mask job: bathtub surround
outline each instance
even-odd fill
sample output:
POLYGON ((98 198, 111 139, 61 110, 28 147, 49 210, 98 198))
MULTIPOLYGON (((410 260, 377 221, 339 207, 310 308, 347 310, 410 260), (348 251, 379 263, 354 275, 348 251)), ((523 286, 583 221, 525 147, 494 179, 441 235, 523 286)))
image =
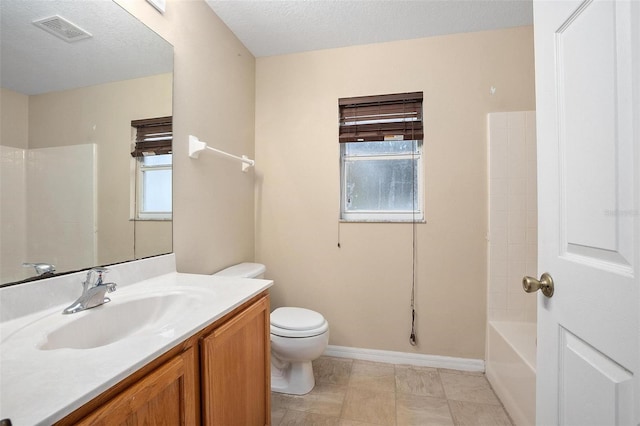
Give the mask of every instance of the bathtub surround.
POLYGON ((536 337, 537 327, 535 323, 528 322, 502 321, 490 321, 487 328, 486 377, 511 417, 518 426, 532 426, 536 424, 536 337))
POLYGON ((75 270, 97 264, 96 257, 96 217, 95 188, 96 182, 94 172, 96 149, 94 143, 74 146, 32 149, 24 149, 0 145, 0 191, 4 197, 1 208, 2 226, 0 232, 0 283, 18 281, 35 275, 33 268, 22 267, 23 262, 45 262, 55 265, 56 269, 63 271, 75 270), (46 211, 46 220, 42 219, 46 211), (68 249, 60 250, 61 246, 68 249), (73 170, 73 175, 67 172, 73 170))
POLYGON ((8 146, 0 145, 0 193, 5 193, 10 190, 16 193, 11 203, 0 203, 0 215, 2 222, 0 229, 0 282, 21 280, 33 274, 33 272, 20 266, 26 259, 27 248, 26 231, 27 227, 26 212, 26 179, 25 174, 26 170, 25 149, 8 146))
POLYGON ((487 309, 488 313, 486 358, 486 376, 517 425, 535 425, 536 377, 536 295, 525 293, 522 287, 522 276, 539 276, 537 269, 537 180, 535 111, 522 112, 492 113, 487 116, 488 131, 489 195, 489 217, 487 309))
POLYGON ((489 321, 536 321, 536 296, 523 292, 521 281, 524 275, 537 276, 537 177, 535 111, 522 112, 494 113, 488 114, 489 200, 488 283, 488 312, 487 316, 489 321))
POLYGON ((59 259, 50 259, 53 263, 58 262, 65 271, 64 264, 71 264, 76 259, 82 259, 82 263, 73 265, 77 268, 95 265, 96 260, 96 209, 97 205, 96 178, 97 146, 91 143, 47 148, 30 148, 27 152, 27 201, 28 257, 46 259, 47 254, 55 250, 56 245, 71 246, 75 253, 63 253, 59 259), (43 222, 41 212, 49 214, 47 220, 43 222))
POLYGON ((25 151, 28 147, 28 96, 4 88, 0 88, 0 140, 0 193, 14 192, 14 198, 11 203, 0 203, 0 267, 0 282, 4 282, 4 278, 18 280, 23 278, 25 271, 15 267, 25 261, 27 241, 24 237, 26 230, 26 164, 25 151))
MULTIPOLYGON (((27 244, 24 261, 52 263, 59 271, 77 270, 98 264, 97 253, 97 210, 96 173, 97 147, 94 143, 70 146, 30 149, 26 150, 26 226, 25 233, 27 244)), ((27 270, 29 277, 34 275, 32 270, 27 270)))
POLYGON ((533 35, 531 26, 504 30, 462 34, 310 52, 256 59, 256 260, 268 266, 268 278, 277 282, 272 291, 272 306, 303 306, 323 313, 332 326, 331 345, 482 360, 485 349, 487 252, 487 217, 486 114, 493 111, 530 110, 534 108, 533 35), (345 97, 418 91, 424 91, 425 224, 417 224, 417 267, 416 298, 418 347, 409 345, 411 324, 410 303, 412 267, 412 224, 348 223, 338 224, 339 194, 338 98, 345 97), (341 248, 337 247, 339 228, 341 248))

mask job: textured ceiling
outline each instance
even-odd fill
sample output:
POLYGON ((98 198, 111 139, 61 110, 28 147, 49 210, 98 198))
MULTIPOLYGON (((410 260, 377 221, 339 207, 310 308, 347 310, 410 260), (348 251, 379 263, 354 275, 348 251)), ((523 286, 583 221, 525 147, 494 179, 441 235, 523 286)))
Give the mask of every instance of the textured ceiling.
POLYGON ((260 57, 323 49, 466 32, 478 31, 529 25, 533 24, 531 0, 294 0, 283 1, 262 0, 206 0, 208 4, 254 55, 260 57))
POLYGON ((173 69, 173 49, 170 45, 111 0, 0 0, 0 86, 28 95, 68 89, 168 72, 173 69), (32 21, 58 14, 90 33, 94 37, 73 43, 68 43, 36 27, 32 21))
MULTIPOLYGON (((85 86, 172 71, 172 49, 167 43, 110 0, 0 0, 0 85, 28 95, 85 86), (35 27, 31 21, 58 14, 92 33, 92 38, 69 44, 35 27)), ((532 24, 532 8, 530 0, 248 0, 207 0, 208 4, 256 57, 455 33, 486 30, 532 24)))

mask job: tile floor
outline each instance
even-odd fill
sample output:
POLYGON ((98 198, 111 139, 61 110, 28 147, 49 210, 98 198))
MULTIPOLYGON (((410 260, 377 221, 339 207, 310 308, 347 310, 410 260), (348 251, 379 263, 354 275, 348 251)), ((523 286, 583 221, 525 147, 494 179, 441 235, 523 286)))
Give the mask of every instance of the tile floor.
POLYGON ((340 358, 322 357, 313 363, 316 380, 316 387, 307 395, 297 396, 272 393, 272 426, 294 425, 359 426, 383 425, 404 426, 418 425, 422 426, 437 425, 512 426, 512 422, 483 374, 441 369, 379 363, 340 358))

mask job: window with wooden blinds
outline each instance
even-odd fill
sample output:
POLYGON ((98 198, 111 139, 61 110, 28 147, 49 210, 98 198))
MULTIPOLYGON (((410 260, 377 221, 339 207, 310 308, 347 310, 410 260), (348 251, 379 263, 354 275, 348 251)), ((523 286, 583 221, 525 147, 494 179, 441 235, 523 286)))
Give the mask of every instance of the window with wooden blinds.
POLYGON ((172 153, 172 116, 164 117, 136 120, 131 121, 131 126, 136 128, 136 138, 134 150, 130 153, 132 157, 142 157, 148 155, 159 155, 172 153))
POLYGON ((423 140, 423 125, 422 114, 423 92, 418 92, 383 95, 343 98, 339 98, 339 142, 365 142, 397 140, 423 140))

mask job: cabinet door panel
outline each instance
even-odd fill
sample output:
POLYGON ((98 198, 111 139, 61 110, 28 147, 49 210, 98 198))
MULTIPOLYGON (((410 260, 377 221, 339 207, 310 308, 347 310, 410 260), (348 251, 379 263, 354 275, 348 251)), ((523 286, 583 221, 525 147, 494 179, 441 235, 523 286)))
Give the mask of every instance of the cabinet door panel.
POLYGON ((241 313, 215 330, 201 341, 203 418, 205 425, 246 426, 266 425, 270 420, 270 379, 269 308, 268 297, 261 299, 241 313))
POLYGON ((125 425, 129 426, 149 424, 161 426, 190 425, 195 424, 196 420, 195 408, 192 401, 194 397, 193 392, 193 369, 191 365, 193 361, 193 348, 172 359, 144 377, 124 391, 104 404, 97 410, 82 420, 78 425, 125 425))

